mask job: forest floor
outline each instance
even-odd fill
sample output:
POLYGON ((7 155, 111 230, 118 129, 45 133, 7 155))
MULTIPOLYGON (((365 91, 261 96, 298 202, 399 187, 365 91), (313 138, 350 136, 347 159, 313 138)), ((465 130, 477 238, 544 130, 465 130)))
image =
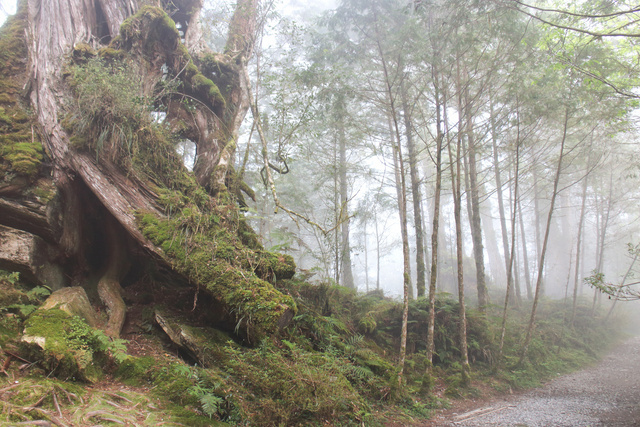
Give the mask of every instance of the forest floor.
POLYGON ((454 401, 449 409, 439 412, 429 421, 419 426, 509 426, 530 427, 553 426, 589 426, 593 427, 606 426, 623 427, 640 426, 640 335, 629 339, 613 350, 598 364, 572 374, 559 377, 549 382, 541 388, 520 393, 483 399, 454 401))

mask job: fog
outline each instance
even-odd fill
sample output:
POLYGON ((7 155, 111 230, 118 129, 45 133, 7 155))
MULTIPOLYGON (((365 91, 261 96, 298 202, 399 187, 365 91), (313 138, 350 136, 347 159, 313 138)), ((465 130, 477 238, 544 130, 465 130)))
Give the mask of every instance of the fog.
MULTIPOLYGON (((292 254, 310 281, 344 283, 345 262, 350 264, 356 289, 362 292, 379 288, 392 297, 402 296, 403 255, 393 147, 396 142, 382 64, 391 68, 390 91, 398 104, 403 90, 410 106, 407 111, 395 105, 407 184, 407 211, 413 295, 417 295, 416 225, 413 204, 420 204, 427 283, 430 275, 435 195, 437 114, 441 115, 444 138, 438 248, 438 291, 457 293, 454 209, 450 167, 458 160, 462 165, 461 217, 464 251, 464 282, 469 300, 475 300, 476 273, 471 228, 470 143, 473 147, 486 281, 495 304, 499 304, 506 286, 509 253, 504 252, 503 228, 507 247, 511 248, 513 212, 516 208, 513 277, 519 299, 530 299, 536 284, 547 221, 551 218, 543 271, 542 296, 559 299, 581 297, 587 302, 594 298, 594 289, 583 280, 595 273, 603 273, 605 284, 620 284, 633 259, 628 247, 639 244, 638 230, 637 133, 635 104, 616 98, 612 90, 598 89, 599 107, 590 99, 587 75, 559 75, 537 68, 548 62, 550 53, 539 47, 530 53, 521 43, 513 45, 508 56, 498 49, 475 58, 465 50, 456 59, 477 68, 467 72, 466 93, 455 95, 461 78, 452 63, 439 69, 443 76, 437 87, 433 80, 434 56, 443 49, 457 50, 456 41, 436 41, 423 53, 419 51, 428 40, 414 32, 421 22, 397 16, 385 17, 378 36, 365 30, 357 20, 369 21, 365 6, 349 3, 288 1, 272 4, 251 72, 269 141, 270 159, 285 157, 290 173, 273 175, 280 199, 300 217, 274 212, 271 194, 260 176, 263 161, 251 114, 247 115, 236 159, 238 169, 246 165, 246 179, 257 191, 259 197, 248 213, 268 247, 292 254), (408 168, 412 160, 419 178, 421 200, 413 200, 408 168), (349 94, 339 118, 335 113, 338 89, 349 94), (409 159, 407 134, 411 133, 416 152, 415 160, 409 159), (394 43, 404 46, 407 63, 397 62, 401 54, 394 43), (543 85, 543 79, 556 79, 553 84, 558 95, 543 85), (344 233, 345 209, 348 213, 348 243, 344 233), (533 74, 528 88, 516 83, 533 74), (461 153, 456 154, 455 142, 462 139, 461 153), (518 185, 516 197, 516 154, 518 158, 518 185), (435 98, 438 90, 449 97, 435 98), (549 217, 552 197, 555 205, 549 217), (554 184, 559 162, 558 182, 554 184), (461 95, 468 96, 468 107, 461 95), (497 170, 501 181, 498 192, 497 170)), ((445 7, 431 18, 462 29, 470 23, 451 24, 462 17, 445 7)), ((476 28, 477 38, 501 45, 509 34, 476 28)), ((518 37, 536 39, 542 35, 522 19, 518 37)), ((596 296, 597 304, 607 304, 607 297, 596 296)))

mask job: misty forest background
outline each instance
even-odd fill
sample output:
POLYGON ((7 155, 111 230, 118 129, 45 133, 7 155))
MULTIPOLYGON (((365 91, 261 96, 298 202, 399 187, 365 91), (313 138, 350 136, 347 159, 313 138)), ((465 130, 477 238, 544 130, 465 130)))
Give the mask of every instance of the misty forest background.
MULTIPOLYGON (((628 316, 637 316, 640 247, 639 8, 626 1, 521 2, 517 0, 198 1, 194 0, 121 2, 100 0, 84 16, 76 5, 59 13, 87 32, 78 36, 56 26, 60 44, 48 36, 51 2, 23 2, 0 34, 6 75, 0 79, 1 173, 0 191, 1 235, 8 243, 33 242, 34 251, 0 251, 0 339, 5 358, 0 373, 24 383, 0 389, 6 421, 56 420, 81 424, 91 418, 144 424, 151 414, 187 424, 293 425, 324 422, 377 425, 425 418, 454 399, 535 386, 545 379, 595 361, 629 330, 628 316), (85 297, 90 314, 73 317, 42 301, 71 285, 85 297), (106 400, 120 384, 146 388, 119 390, 118 411, 106 400), (98 384, 89 391, 76 388, 83 381, 98 384), (37 250, 46 267, 34 266, 37 250)), ((3 1, 1 12, 12 15, 10 5, 3 1)))
MULTIPOLYGON (((456 241, 452 179, 461 161, 461 220, 465 281, 470 298, 477 298, 477 262, 483 262, 486 285, 498 304, 498 290, 505 290, 510 269, 517 300, 532 299, 551 203, 554 198, 541 293, 554 298, 595 295, 583 278, 602 272, 607 280, 619 284, 633 260, 638 238, 637 187, 637 52, 631 23, 635 14, 606 16, 613 6, 606 2, 575 5, 579 17, 552 11, 535 20, 533 7, 518 11, 514 2, 416 2, 417 10, 401 2, 350 2, 340 4, 291 2, 265 6, 265 21, 251 69, 272 165, 289 173, 272 172, 281 202, 329 231, 274 210, 271 191, 265 184, 260 140, 250 115, 244 126, 235 164, 256 191, 256 204, 251 203, 247 214, 268 247, 291 254, 313 282, 330 281, 362 291, 379 290, 394 296, 402 295, 402 243, 398 210, 399 165, 394 153, 399 138, 404 171, 413 297, 422 296, 433 265, 434 208, 436 203, 438 158, 440 153, 441 184, 437 239, 437 290, 457 294, 456 241), (474 260, 474 246, 482 244, 481 259, 474 260), (473 226, 481 230, 481 240, 473 241, 473 226), (616 30, 616 37, 601 36, 616 30), (554 192, 556 171, 560 176, 554 192), (514 261, 509 267, 512 245, 514 261)), ((228 10, 217 1, 205 15, 211 32, 209 43, 216 49, 216 30, 223 34, 228 10)), ((194 147, 184 149, 186 165, 194 161, 194 147)))

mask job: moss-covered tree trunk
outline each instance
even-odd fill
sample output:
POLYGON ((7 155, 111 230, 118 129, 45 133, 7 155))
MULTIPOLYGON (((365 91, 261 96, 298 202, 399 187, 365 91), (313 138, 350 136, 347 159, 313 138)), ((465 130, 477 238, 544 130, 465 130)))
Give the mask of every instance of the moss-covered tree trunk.
MULTIPOLYGON (((296 307, 292 300, 276 291, 270 282, 293 275, 293 260, 265 252, 237 209, 240 187, 232 167, 238 128, 248 108, 247 91, 241 78, 253 49, 258 11, 258 0, 239 0, 229 28, 228 43, 223 53, 208 52, 198 23, 202 0, 174 0, 166 10, 133 0, 22 0, 17 14, 7 22, 0 32, 1 71, 0 123, 3 133, 0 149, 0 224, 38 237, 44 242, 35 257, 60 269, 64 278, 55 287, 81 285, 102 298, 112 316, 106 328, 112 336, 118 336, 124 317, 124 304, 119 293, 123 277, 139 277, 154 271, 154 279, 193 287, 195 294, 202 290, 213 298, 227 323, 253 337, 287 324, 296 307), (187 171, 174 151, 174 143, 187 139, 197 144, 197 159, 193 174, 187 171), (130 92, 123 91, 122 84, 139 82, 130 92), (163 122, 151 118, 165 113, 163 122)), ((34 282, 51 284, 50 280, 33 268, 34 282)))

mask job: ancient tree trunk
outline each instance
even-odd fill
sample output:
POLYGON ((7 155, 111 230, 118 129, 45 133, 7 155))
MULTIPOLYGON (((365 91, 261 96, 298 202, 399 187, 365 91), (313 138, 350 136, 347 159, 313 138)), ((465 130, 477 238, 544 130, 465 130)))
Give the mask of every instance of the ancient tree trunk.
MULTIPOLYGON (((12 36, 24 39, 24 56, 19 63, 30 66, 19 74, 30 79, 22 84, 34 113, 30 142, 41 141, 49 161, 37 163, 38 150, 34 147, 34 168, 16 167, 14 173, 31 176, 23 181, 47 194, 35 200, 12 189, 16 186, 0 184, 0 223, 38 235, 49 245, 55 263, 64 273, 65 285, 90 283, 86 276, 100 274, 96 289, 111 314, 106 332, 117 337, 126 311, 120 295, 121 280, 135 259, 137 268, 152 264, 173 282, 188 283, 203 289, 228 309, 231 323, 248 309, 255 324, 265 321, 258 330, 281 326, 292 317, 294 302, 286 297, 266 313, 260 304, 221 293, 241 291, 244 286, 270 290, 266 293, 278 300, 281 296, 265 279, 283 274, 265 266, 265 251, 256 242, 241 243, 238 227, 244 226, 234 206, 224 210, 224 215, 235 216, 229 226, 234 246, 256 260, 256 269, 251 271, 231 260, 216 259, 234 279, 222 284, 216 265, 195 266, 197 251, 212 253, 211 239, 189 240, 222 225, 201 223, 221 204, 232 205, 234 200, 225 195, 235 176, 230 166, 234 153, 237 130, 248 108, 247 88, 242 77, 254 44, 258 0, 239 0, 230 25, 228 43, 224 53, 207 52, 199 26, 200 0, 173 0, 168 11, 133 0, 29 0, 19 14, 27 29, 12 36), (80 82, 74 73, 93 60, 103 69, 105 78, 88 79, 101 84, 126 68, 128 80, 140 80, 140 87, 124 98, 138 97, 167 112, 163 130, 150 120, 151 112, 140 107, 138 119, 127 113, 117 120, 80 107, 80 82), (197 160, 193 177, 185 170, 170 144, 173 139, 192 139, 197 145, 197 160), (140 121, 123 131, 129 119, 140 121), (185 32, 183 40, 176 27, 177 22, 185 32), (176 247, 182 245, 192 252, 186 254, 176 247), (112 145, 117 133, 121 146, 112 145)), ((91 102, 104 104, 118 88, 106 87, 108 97, 95 94, 91 102)), ((18 91, 13 91, 11 96, 18 105, 18 91)))

